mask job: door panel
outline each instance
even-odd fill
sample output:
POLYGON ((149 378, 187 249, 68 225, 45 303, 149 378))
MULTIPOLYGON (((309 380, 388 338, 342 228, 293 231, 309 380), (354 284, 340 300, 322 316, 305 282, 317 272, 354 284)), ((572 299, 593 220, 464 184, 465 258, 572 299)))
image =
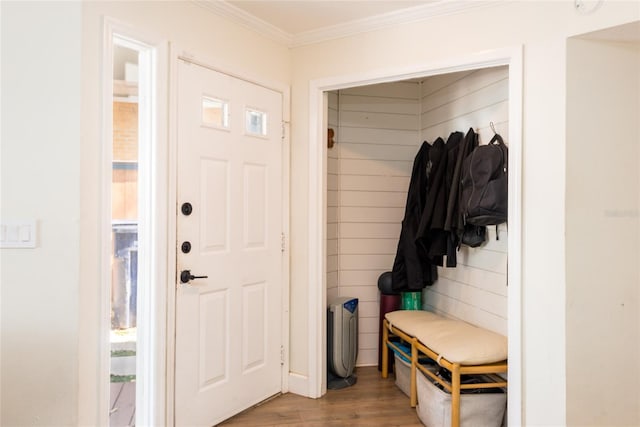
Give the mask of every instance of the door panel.
POLYGON ((244 372, 261 367, 265 363, 266 347, 266 339, 267 335, 263 321, 266 315, 266 297, 265 293, 266 285, 265 281, 260 283, 248 284, 243 287, 243 331, 242 335, 244 340, 243 351, 243 364, 242 368, 244 372))
POLYGON ((244 177, 245 186, 244 221, 244 240, 246 249, 253 248, 260 248, 264 249, 266 246, 266 226, 267 222, 266 201, 268 197, 267 189, 268 187, 266 179, 267 177, 265 165, 259 165, 245 164, 244 177))
POLYGON ((181 60, 178 67, 178 204, 192 203, 192 213, 185 215, 178 209, 177 227, 178 271, 189 270, 193 276, 208 276, 177 284, 176 303, 176 425, 211 426, 281 391, 282 254, 280 244, 282 225, 282 144, 281 140, 282 94, 181 60), (181 249, 184 241, 191 242, 191 251, 184 253, 181 249))
POLYGON ((214 159, 201 159, 201 181, 200 185, 203 190, 201 194, 200 206, 202 206, 202 211, 200 228, 201 232, 201 252, 209 252, 224 251, 228 249, 227 243, 228 239, 227 233, 228 227, 229 192, 228 171, 228 162, 224 160, 214 159))
POLYGON ((211 386, 227 379, 227 369, 228 349, 226 337, 227 325, 226 326, 227 309, 227 293, 224 291, 215 291, 201 294, 199 298, 200 328, 199 345, 202 356, 200 359, 200 377, 199 381, 201 387, 211 386))

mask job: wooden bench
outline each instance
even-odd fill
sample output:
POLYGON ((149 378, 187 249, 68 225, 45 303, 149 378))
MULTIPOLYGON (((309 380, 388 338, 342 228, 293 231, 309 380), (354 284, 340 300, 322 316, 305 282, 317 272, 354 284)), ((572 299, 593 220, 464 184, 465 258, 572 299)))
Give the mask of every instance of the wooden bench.
POLYGON ((410 403, 413 408, 417 405, 417 381, 416 376, 418 369, 427 377, 438 383, 451 394, 451 427, 460 427, 460 391, 466 389, 499 388, 507 387, 507 381, 498 374, 506 373, 508 368, 507 359, 507 338, 501 335, 459 320, 448 319, 430 312, 421 310, 401 310, 384 314, 382 344, 382 378, 388 378, 388 351, 384 351, 385 347, 391 348, 411 361, 410 388, 410 403), (417 362, 421 355, 426 356, 451 373, 451 381, 445 380, 417 362), (485 382, 470 384, 461 384, 461 374, 484 374, 485 382), (405 352, 390 338, 394 336, 411 345, 411 355, 405 352))

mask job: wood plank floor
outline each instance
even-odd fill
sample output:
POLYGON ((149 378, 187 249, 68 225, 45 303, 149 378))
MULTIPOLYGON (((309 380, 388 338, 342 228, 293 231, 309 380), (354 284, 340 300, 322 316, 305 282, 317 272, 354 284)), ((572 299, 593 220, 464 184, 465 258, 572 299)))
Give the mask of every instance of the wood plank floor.
POLYGON ((285 426, 289 427, 296 426, 312 427, 329 426, 392 426, 415 427, 422 426, 414 409, 409 406, 409 398, 395 386, 392 374, 385 380, 381 379, 380 374, 376 367, 361 367, 356 370, 358 380, 355 385, 341 390, 328 390, 327 394, 319 399, 309 399, 289 393, 272 399, 246 411, 224 422, 219 426, 243 426, 250 427, 285 426))
MULTIPOLYGON (((219 425, 226 426, 267 427, 272 426, 303 427, 338 426, 392 426, 415 427, 422 426, 414 409, 409 406, 409 399, 395 386, 393 374, 386 380, 380 379, 380 373, 376 367, 362 367, 357 369, 358 382, 353 386, 340 390, 328 390, 327 394, 320 399, 311 399, 291 394, 281 395, 248 410, 219 425)), ((110 427, 129 427, 135 425, 135 383, 111 383, 111 402, 110 427)))

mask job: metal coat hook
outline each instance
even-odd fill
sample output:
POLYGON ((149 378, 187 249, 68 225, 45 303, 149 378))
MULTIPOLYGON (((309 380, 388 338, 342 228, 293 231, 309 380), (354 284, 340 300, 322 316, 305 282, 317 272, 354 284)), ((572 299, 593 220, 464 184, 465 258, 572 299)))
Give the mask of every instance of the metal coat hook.
POLYGON ((494 134, 494 135, 498 133, 497 132, 495 128, 494 124, 491 120, 490 125, 490 127, 494 134))

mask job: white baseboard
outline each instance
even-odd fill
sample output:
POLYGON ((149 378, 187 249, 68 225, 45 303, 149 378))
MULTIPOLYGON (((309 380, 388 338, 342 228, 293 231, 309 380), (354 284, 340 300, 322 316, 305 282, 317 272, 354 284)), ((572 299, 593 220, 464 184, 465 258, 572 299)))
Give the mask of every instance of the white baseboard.
POLYGON ((306 397, 311 397, 310 389, 309 380, 308 376, 290 372, 289 377, 288 392, 306 397))

